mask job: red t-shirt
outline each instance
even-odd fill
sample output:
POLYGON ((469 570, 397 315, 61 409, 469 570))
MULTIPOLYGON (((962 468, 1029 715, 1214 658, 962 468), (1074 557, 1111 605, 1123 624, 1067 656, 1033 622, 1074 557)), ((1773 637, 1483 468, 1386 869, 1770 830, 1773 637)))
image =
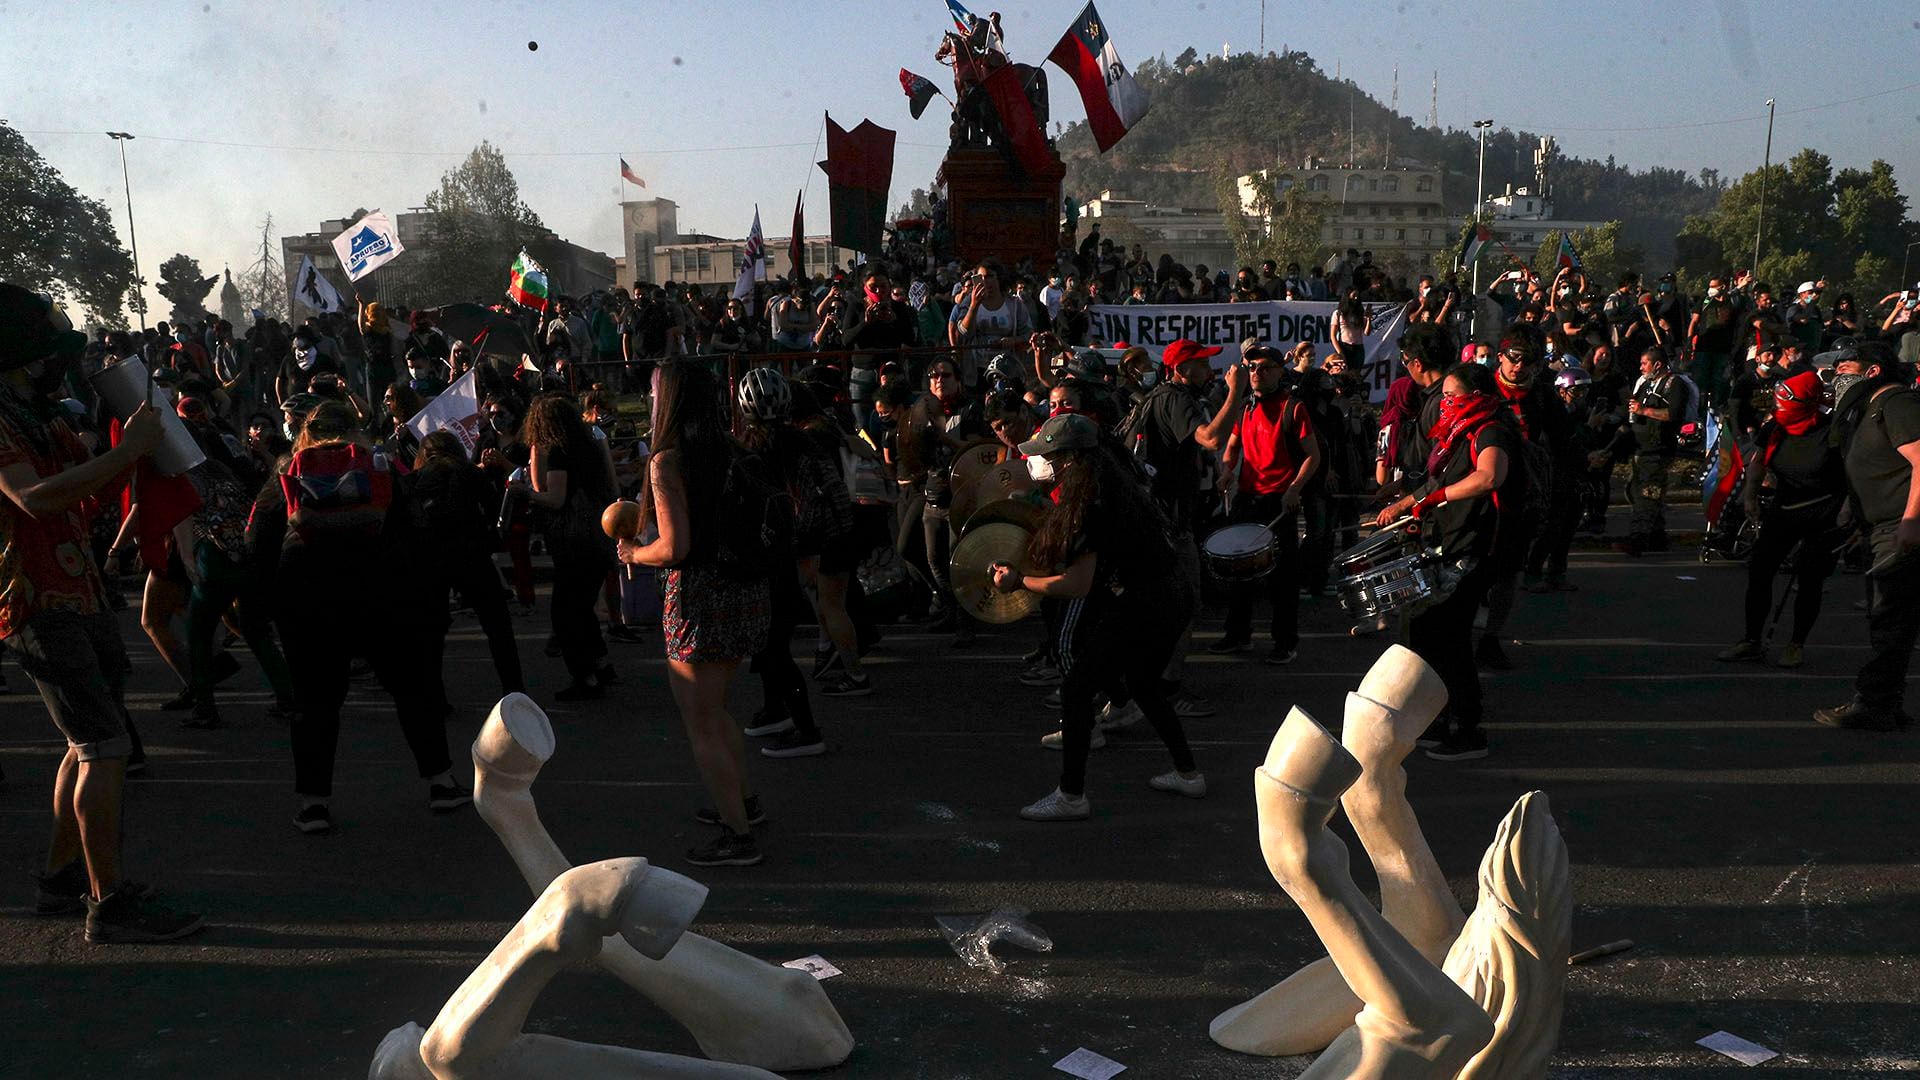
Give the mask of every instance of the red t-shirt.
MULTIPOLYGON (((9 499, 0 498, 0 640, 13 636, 30 617, 52 609, 86 615, 106 610, 105 587, 90 554, 89 532, 79 505, 43 518, 30 517, 9 499)), ((56 419, 44 429, 45 450, 38 446, 8 418, 0 417, 0 469, 27 462, 42 479, 88 459, 86 450, 64 422, 56 419)))
POLYGON ((1250 403, 1233 428, 1241 456, 1239 487, 1241 492, 1257 496, 1281 493, 1291 485, 1303 462, 1305 440, 1314 434, 1307 412, 1287 395, 1278 395, 1250 403))

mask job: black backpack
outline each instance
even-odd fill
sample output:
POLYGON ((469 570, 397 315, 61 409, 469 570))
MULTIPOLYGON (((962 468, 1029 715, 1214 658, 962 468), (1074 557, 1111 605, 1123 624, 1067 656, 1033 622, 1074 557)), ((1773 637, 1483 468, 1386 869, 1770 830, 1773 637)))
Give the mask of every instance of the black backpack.
POLYGON ((780 558, 791 558, 795 525, 794 500, 785 486, 758 455, 737 451, 729 464, 721 489, 714 559, 723 571, 737 576, 748 577, 767 574, 780 558))

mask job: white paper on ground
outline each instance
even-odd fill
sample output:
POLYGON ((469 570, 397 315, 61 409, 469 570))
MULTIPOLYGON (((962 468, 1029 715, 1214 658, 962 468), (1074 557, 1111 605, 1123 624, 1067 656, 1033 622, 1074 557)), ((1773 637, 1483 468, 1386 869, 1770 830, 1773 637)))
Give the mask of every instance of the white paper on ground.
POLYGON ((1085 1080, 1108 1080, 1126 1070, 1126 1066, 1083 1047, 1077 1049, 1053 1065, 1054 1069, 1085 1080))
POLYGON ((1778 1056, 1778 1052, 1771 1050, 1752 1042, 1724 1031, 1718 1031, 1697 1041, 1698 1045, 1719 1053, 1749 1066, 1759 1065, 1778 1056))
POLYGON ((1682 581, 1696 581, 1698 580, 1696 576, 1686 575, 1676 575, 1676 579, 1682 581))
POLYGON ((842 974, 840 970, 817 954, 783 963, 783 967, 805 971, 819 981, 842 974))

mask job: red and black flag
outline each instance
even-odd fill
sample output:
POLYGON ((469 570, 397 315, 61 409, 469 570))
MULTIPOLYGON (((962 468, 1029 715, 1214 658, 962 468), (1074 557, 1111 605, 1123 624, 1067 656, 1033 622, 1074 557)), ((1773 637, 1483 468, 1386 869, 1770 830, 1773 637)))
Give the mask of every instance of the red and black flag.
POLYGON ((910 109, 912 117, 917 120, 921 117, 932 98, 940 94, 936 85, 926 78, 902 68, 899 73, 899 80, 904 91, 910 102, 910 109))
POLYGON ((1012 65, 1002 65, 988 74, 983 84, 997 114, 1004 134, 1022 168, 1030 175, 1044 172, 1052 162, 1052 156, 1044 135, 1034 115, 1026 84, 1019 71, 1012 65))
POLYGON ((1120 58, 1093 4, 1089 2, 1047 58, 1070 76, 1081 94, 1091 129, 1102 153, 1109 149, 1148 112, 1149 101, 1120 58))
POLYGON ((803 206, 804 191, 797 195, 791 230, 789 245, 789 256, 790 262, 789 279, 797 281, 805 279, 807 275, 804 259, 805 252, 803 206))
POLYGON ((865 120, 852 131, 844 130, 827 116, 827 159, 818 163, 828 177, 830 188, 831 237, 833 244, 871 256, 881 253, 893 164, 896 133, 865 120))

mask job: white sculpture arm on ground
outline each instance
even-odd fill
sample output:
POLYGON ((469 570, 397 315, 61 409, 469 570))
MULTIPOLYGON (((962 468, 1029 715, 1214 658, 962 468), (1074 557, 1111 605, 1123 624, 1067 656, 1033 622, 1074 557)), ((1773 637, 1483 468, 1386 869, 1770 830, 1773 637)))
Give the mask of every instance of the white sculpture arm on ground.
MULTIPOLYGON (((1378 913, 1349 876, 1347 847, 1325 828, 1344 793, 1362 773, 1361 763, 1304 711, 1294 707, 1275 735, 1265 764, 1254 774, 1261 846, 1272 875, 1306 915, 1342 979, 1364 1004, 1355 1020, 1354 1055, 1326 1053, 1302 1074, 1302 1080, 1427 1080, 1453 1076, 1493 1037, 1493 1024, 1477 1004, 1378 913)), ((1350 1041, 1343 1035, 1334 1049, 1350 1041)))
POLYGON ((1491 1016, 1495 1038, 1458 1073, 1461 1080, 1543 1080, 1561 1028, 1571 928, 1572 900, 1568 854, 1544 793, 1531 792, 1521 798, 1502 821, 1479 869, 1479 897, 1476 908, 1446 958, 1443 970, 1491 1016))
MULTIPOLYGON (((1465 919, 1406 799, 1405 759, 1446 703, 1446 689, 1438 674, 1412 651, 1396 644, 1387 649, 1366 674, 1357 693, 1348 694, 1341 742, 1363 768, 1360 776, 1340 800, 1379 878, 1384 919, 1436 966, 1445 956, 1465 919)), ((1208 1033, 1221 1046, 1247 1054, 1283 1056, 1321 1051, 1352 1025, 1363 1004, 1325 957, 1306 966, 1265 992, 1218 1015, 1208 1033)))
MULTIPOLYGON (((776 1071, 823 1069, 843 1063, 853 1049, 853 1038, 819 982, 803 971, 776 967, 689 931, 664 958, 649 959, 619 937, 608 937, 598 955, 599 965, 666 1011, 693 1035, 708 1058, 776 1071)), ((499 701, 474 742, 474 801, 479 814, 495 832, 536 895, 571 866, 541 823, 530 788, 542 765, 551 757, 556 743, 545 713, 525 695, 511 694, 499 701)))
POLYGON ((556 878, 487 957, 457 989, 425 1032, 413 1023, 395 1030, 382 1042, 369 1073, 370 1080, 775 1080, 774 1074, 754 1067, 527 1034, 523 1030, 529 1011, 553 978, 569 965, 596 956, 609 932, 616 932, 649 955, 667 956, 704 899, 705 888, 675 873, 650 868, 644 859, 624 857, 570 869, 556 878))

